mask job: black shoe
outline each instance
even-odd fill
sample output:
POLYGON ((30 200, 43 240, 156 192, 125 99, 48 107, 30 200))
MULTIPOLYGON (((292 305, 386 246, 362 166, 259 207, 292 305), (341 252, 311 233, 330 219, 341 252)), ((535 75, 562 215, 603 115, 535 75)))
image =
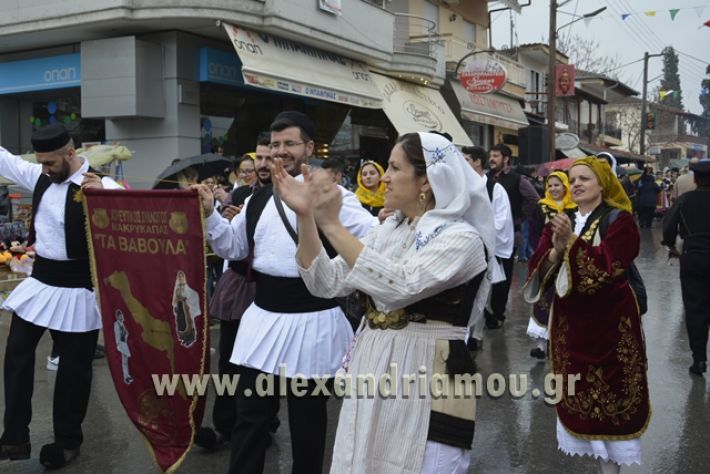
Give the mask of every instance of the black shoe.
POLYGON ((0 460, 22 460, 30 458, 31 447, 30 442, 16 445, 4 444, 0 444, 0 460))
POLYGON ((530 351, 530 355, 535 358, 540 359, 544 359, 546 358, 546 354, 544 350, 538 347, 536 347, 530 351))
POLYGON ((48 469, 59 469, 65 467, 70 464, 79 456, 80 452, 79 448, 73 449, 64 449, 55 443, 42 446, 40 453, 39 462, 48 469))
POLYGON ((689 372, 696 375, 703 376, 701 375, 707 371, 707 365, 706 361, 695 361, 689 368, 689 372))
POLYGON ((473 352, 473 351, 477 351, 482 348, 482 341, 472 337, 470 337, 467 342, 467 350, 473 352))
POLYGON ((486 319, 485 324, 487 329, 498 329, 502 327, 503 323, 504 320, 493 318, 489 318, 491 319, 486 319))
POLYGON ((100 359, 105 358, 105 349, 103 345, 97 344, 97 345, 93 359, 100 359))
POLYGON ((220 432, 208 427, 201 427, 197 432, 194 439, 194 444, 206 450, 211 451, 215 450, 230 441, 229 437, 220 432))

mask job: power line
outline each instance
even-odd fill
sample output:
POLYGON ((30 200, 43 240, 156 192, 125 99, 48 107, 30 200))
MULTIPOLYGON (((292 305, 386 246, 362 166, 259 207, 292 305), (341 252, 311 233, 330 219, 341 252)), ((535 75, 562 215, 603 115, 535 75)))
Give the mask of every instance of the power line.
POLYGON ((636 63, 643 61, 643 58, 627 63, 605 71, 602 73, 612 72, 619 69, 623 68, 636 63))

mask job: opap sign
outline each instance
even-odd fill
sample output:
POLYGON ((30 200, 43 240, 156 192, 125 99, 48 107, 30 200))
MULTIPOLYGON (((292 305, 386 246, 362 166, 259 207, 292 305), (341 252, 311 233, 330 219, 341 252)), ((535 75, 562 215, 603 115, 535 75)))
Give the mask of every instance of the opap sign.
POLYGON ((485 58, 466 64, 459 74, 459 80, 462 86, 469 92, 479 94, 487 94, 496 92, 503 88, 507 80, 507 72, 504 66, 499 62, 491 58, 485 58))

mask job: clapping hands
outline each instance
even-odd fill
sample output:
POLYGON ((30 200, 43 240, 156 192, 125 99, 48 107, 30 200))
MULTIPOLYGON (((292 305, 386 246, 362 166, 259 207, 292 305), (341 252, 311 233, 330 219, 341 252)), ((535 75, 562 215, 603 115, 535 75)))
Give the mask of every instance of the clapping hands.
POLYGON ((322 227, 339 221, 339 214, 342 203, 342 194, 331 173, 320 169, 313 171, 305 164, 300 165, 303 178, 303 183, 286 172, 280 159, 275 159, 272 171, 272 181, 281 199, 297 214, 302 217, 313 215, 318 225, 322 227))

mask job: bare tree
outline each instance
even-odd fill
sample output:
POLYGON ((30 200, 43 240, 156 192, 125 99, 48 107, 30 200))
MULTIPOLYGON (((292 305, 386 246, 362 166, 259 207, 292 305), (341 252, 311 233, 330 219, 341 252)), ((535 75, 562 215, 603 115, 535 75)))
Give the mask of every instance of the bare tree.
POLYGON ((557 46, 558 50, 568 56, 571 64, 575 64, 576 69, 591 72, 599 73, 615 79, 620 79, 619 75, 621 71, 622 62, 618 53, 613 56, 608 56, 601 53, 600 45, 596 40, 584 38, 575 33, 575 34, 562 35, 558 40, 557 46))
POLYGON ((615 117, 612 121, 622 132, 621 140, 626 142, 626 148, 630 151, 635 152, 639 152, 641 127, 640 120, 640 109, 638 104, 617 104, 615 107, 615 117))

